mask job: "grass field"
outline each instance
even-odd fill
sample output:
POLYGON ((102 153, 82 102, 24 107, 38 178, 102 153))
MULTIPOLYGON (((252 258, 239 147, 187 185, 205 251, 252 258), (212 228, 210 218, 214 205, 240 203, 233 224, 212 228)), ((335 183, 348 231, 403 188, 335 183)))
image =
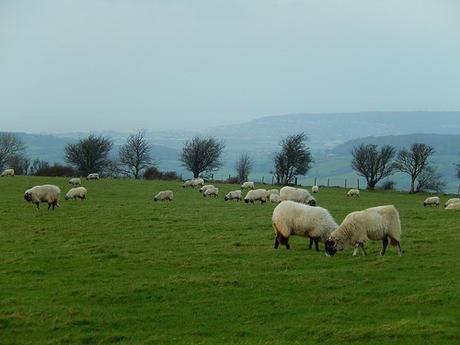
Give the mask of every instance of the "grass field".
POLYGON ((29 177, 0 178, 0 344, 353 344, 459 344, 459 284, 460 212, 421 206, 425 195, 411 195, 395 192, 363 192, 360 199, 346 199, 344 189, 323 189, 317 196, 318 204, 328 209, 339 223, 351 211, 392 203, 399 209, 403 226, 402 245, 405 255, 399 258, 392 247, 385 257, 379 257, 380 243, 372 242, 366 245, 368 257, 351 257, 352 249, 331 257, 306 249, 307 240, 293 237, 290 241, 291 250, 272 248, 274 235, 271 226, 271 214, 275 205, 247 205, 242 202, 223 202, 223 194, 237 186, 219 185, 222 194, 219 199, 205 199, 195 190, 183 190, 178 182, 118 180, 83 181, 89 192, 86 202, 61 200, 61 208, 48 212, 44 203, 39 211, 22 199, 24 190, 36 184, 51 183, 59 185, 64 193, 69 189, 65 179, 29 177), (152 194, 163 189, 173 189, 176 199, 170 203, 154 203, 152 194))

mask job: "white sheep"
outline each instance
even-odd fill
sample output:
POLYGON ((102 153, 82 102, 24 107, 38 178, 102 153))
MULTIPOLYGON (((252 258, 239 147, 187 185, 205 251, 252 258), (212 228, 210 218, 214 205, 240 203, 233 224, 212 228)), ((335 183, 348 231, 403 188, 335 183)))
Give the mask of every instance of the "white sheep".
POLYGON ((242 199, 242 194, 241 190, 234 190, 236 191, 231 191, 228 193, 226 195, 224 199, 225 201, 232 200, 236 200, 241 201, 242 199))
POLYGON ((460 198, 452 198, 448 200, 447 200, 444 206, 445 207, 446 207, 452 204, 460 204, 460 198))
POLYGON ((281 202, 281 199, 279 195, 277 194, 270 194, 269 200, 271 203, 275 203, 277 204, 281 202))
POLYGON ((347 197, 355 197, 353 196, 359 197, 360 195, 360 190, 358 189, 350 189, 347 193, 347 197))
POLYGON ((447 205, 448 206, 444 209, 449 210, 460 210, 460 203, 454 203, 447 205))
POLYGON ((170 190, 164 190, 166 191, 161 191, 154 196, 154 201, 166 201, 164 200, 172 201, 174 197, 174 195, 172 191, 170 190))
POLYGON ((66 201, 67 200, 71 199, 76 200, 76 199, 85 200, 86 198, 87 193, 87 189, 83 187, 76 187, 71 189, 70 189, 65 196, 66 201))
POLYGON ((281 201, 289 200, 301 203, 310 205, 311 206, 316 206, 316 202, 315 198, 311 196, 309 192, 307 190, 288 186, 286 186, 282 188, 281 187, 280 194, 281 201))
POLYGON ((214 196, 214 197, 218 197, 219 192, 219 188, 215 187, 214 187, 206 189, 203 193, 203 197, 214 196))
POLYGON ((24 199, 28 202, 34 203, 38 210, 40 202, 44 202, 48 203, 48 211, 52 205, 53 211, 57 207, 59 207, 59 202, 60 190, 58 186, 52 185, 38 185, 40 186, 35 186, 25 191, 24 195, 24 199))
POLYGON ((202 193, 206 191, 206 190, 210 188, 214 188, 214 185, 206 185, 202 186, 199 190, 200 193, 202 193))
POLYGON ((81 185, 81 181, 80 178, 71 178, 68 183, 72 185, 73 186, 77 186, 81 185))
POLYGON ((87 175, 86 180, 99 180, 100 178, 99 174, 97 173, 89 173, 91 174, 87 175))
POLYGON ((276 194, 276 195, 280 195, 280 193, 278 189, 272 189, 268 190, 269 195, 276 194))
POLYGON ((244 199, 245 203, 253 203, 256 201, 260 201, 261 203, 265 203, 267 200, 267 191, 264 189, 256 189, 254 190, 250 190, 246 195, 244 199))
POLYGON ((203 186, 204 184, 204 180, 201 178, 194 178, 189 180, 188 180, 183 183, 182 187, 184 188, 188 187, 192 187, 194 188, 198 186, 203 186))
POLYGON ((392 205, 386 205, 366 209, 362 211, 353 212, 347 215, 341 224, 331 235, 329 239, 326 243, 326 253, 333 256, 337 251, 351 246, 355 246, 353 256, 356 256, 360 247, 363 255, 367 255, 364 249, 364 242, 370 240, 382 240, 382 248, 380 254, 383 256, 389 243, 397 248, 398 254, 402 256, 402 251, 400 246, 401 228, 399 214, 396 208, 392 205))
POLYGON ((440 202, 440 198, 437 196, 433 196, 435 197, 429 197, 425 199, 423 204, 424 206, 431 205, 439 206, 440 202))
POLYGON ((248 181, 244 182, 241 186, 241 189, 254 189, 255 187, 255 186, 254 182, 248 181))
POLYGON ((312 187, 312 193, 318 193, 319 191, 319 186, 315 185, 313 186, 312 187))
POLYGON ((1 174, 0 176, 2 177, 11 176, 15 176, 15 172, 14 169, 5 169, 1 174))
POLYGON ((331 234, 338 226, 328 210, 320 207, 315 207, 292 201, 283 201, 273 210, 272 223, 275 234, 275 240, 274 249, 278 248, 279 244, 285 245, 288 250, 290 248, 288 240, 291 235, 295 235, 310 238, 310 250, 314 241, 316 249, 319 252, 318 241, 325 243, 331 234))

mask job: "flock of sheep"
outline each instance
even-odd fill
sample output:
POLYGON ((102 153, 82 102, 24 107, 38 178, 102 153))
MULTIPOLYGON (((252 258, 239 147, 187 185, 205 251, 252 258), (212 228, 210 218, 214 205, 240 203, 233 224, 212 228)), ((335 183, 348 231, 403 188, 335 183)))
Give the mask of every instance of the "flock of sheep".
MULTIPOLYGON (((268 201, 277 204, 272 214, 272 224, 275 234, 274 249, 278 248, 280 244, 289 249, 289 236, 294 235, 305 237, 310 239, 309 249, 314 243, 317 251, 319 251, 318 242, 324 243, 326 254, 331 255, 348 247, 355 247, 353 255, 357 255, 359 248, 365 256, 364 242, 371 240, 377 240, 382 241, 381 255, 384 255, 388 244, 395 246, 399 255, 403 255, 400 244, 401 228, 398 210, 392 205, 387 205, 370 208, 348 214, 339 226, 327 209, 318 206, 315 198, 305 189, 287 186, 278 189, 255 189, 255 183, 250 181, 242 183, 241 190, 231 191, 225 195, 225 200, 243 200, 247 203, 264 203, 268 201), (250 189, 243 198, 244 189, 250 189)), ((61 191, 58 186, 46 184, 33 187, 25 191, 24 199, 39 208, 40 203, 48 203, 48 209, 59 206, 59 198, 61 191)), ((196 178, 185 181, 182 187, 200 187, 199 191, 205 197, 218 197, 220 189, 212 185, 205 185, 203 178, 196 178)), ((65 195, 65 200, 74 199, 86 200, 87 189, 81 185, 81 178, 71 178, 68 183, 73 186, 65 195)), ((154 196, 154 201, 173 201, 174 195, 170 189, 160 192, 154 196)), ((460 210, 460 198, 451 198, 445 204, 445 209, 451 209, 460 210)), ((440 198, 436 196, 425 199, 424 206, 432 205, 439 206, 440 198)), ((360 193, 359 189, 350 189, 347 193, 348 197, 359 197, 360 193)), ((6 169, 0 176, 14 176, 14 169, 6 169)), ((87 175, 86 180, 99 179, 97 172, 87 175)), ((312 193, 319 193, 319 186, 312 186, 312 193)))

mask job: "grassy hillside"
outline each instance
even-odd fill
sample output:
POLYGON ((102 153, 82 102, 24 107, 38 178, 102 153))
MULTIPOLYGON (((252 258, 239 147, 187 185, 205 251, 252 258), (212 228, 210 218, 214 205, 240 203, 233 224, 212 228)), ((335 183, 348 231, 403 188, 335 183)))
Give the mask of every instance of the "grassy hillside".
MULTIPOLYGON (((216 199, 205 199, 195 190, 183 190, 177 182, 117 180, 84 181, 89 193, 85 202, 63 200, 57 211, 37 210, 23 200, 23 191, 34 184, 53 183, 67 191, 67 181, 57 178, 15 177, 0 179, 0 232, 0 344, 322 344, 459 344, 458 314, 459 292, 458 252, 460 236, 458 229, 459 213, 438 208, 422 208, 423 195, 410 195, 394 192, 364 192, 360 199, 347 199, 343 189, 323 189, 317 196, 319 205, 328 208, 339 223, 351 211, 392 202, 399 209, 403 226, 402 245, 406 255, 398 257, 392 247, 383 258, 378 255, 380 243, 367 243, 368 257, 351 257, 351 249, 331 257, 306 249, 306 239, 291 238, 291 250, 274 250, 271 217, 274 205, 248 205, 236 202, 223 202, 223 195, 216 199), (151 194, 162 189, 173 189, 176 199, 170 203, 153 203, 151 194)), ((236 186, 220 185, 222 194, 236 186)))

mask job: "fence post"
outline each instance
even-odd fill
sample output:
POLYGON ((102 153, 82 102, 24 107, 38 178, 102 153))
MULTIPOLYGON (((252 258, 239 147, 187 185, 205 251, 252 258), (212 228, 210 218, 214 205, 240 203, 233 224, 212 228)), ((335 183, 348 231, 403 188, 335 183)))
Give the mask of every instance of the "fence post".
POLYGON ((314 181, 314 185, 317 185, 317 179, 315 176, 314 181))
POLYGON ((264 176, 262 176, 262 184, 264 184, 264 176))
POLYGON ((297 186, 297 177, 295 177, 295 186, 297 186))
POLYGON ((344 182, 345 188, 347 188, 347 180, 346 178, 344 182))
POLYGON ((457 195, 460 195, 460 185, 459 183, 457 190, 457 195))
POLYGON ((357 189, 360 189, 359 178, 357 180, 357 189))
POLYGON ((331 186, 330 185, 330 180, 328 177, 327 183, 327 187, 331 186))
POLYGON ((274 178, 272 175, 271 182, 272 186, 274 183, 274 178))

